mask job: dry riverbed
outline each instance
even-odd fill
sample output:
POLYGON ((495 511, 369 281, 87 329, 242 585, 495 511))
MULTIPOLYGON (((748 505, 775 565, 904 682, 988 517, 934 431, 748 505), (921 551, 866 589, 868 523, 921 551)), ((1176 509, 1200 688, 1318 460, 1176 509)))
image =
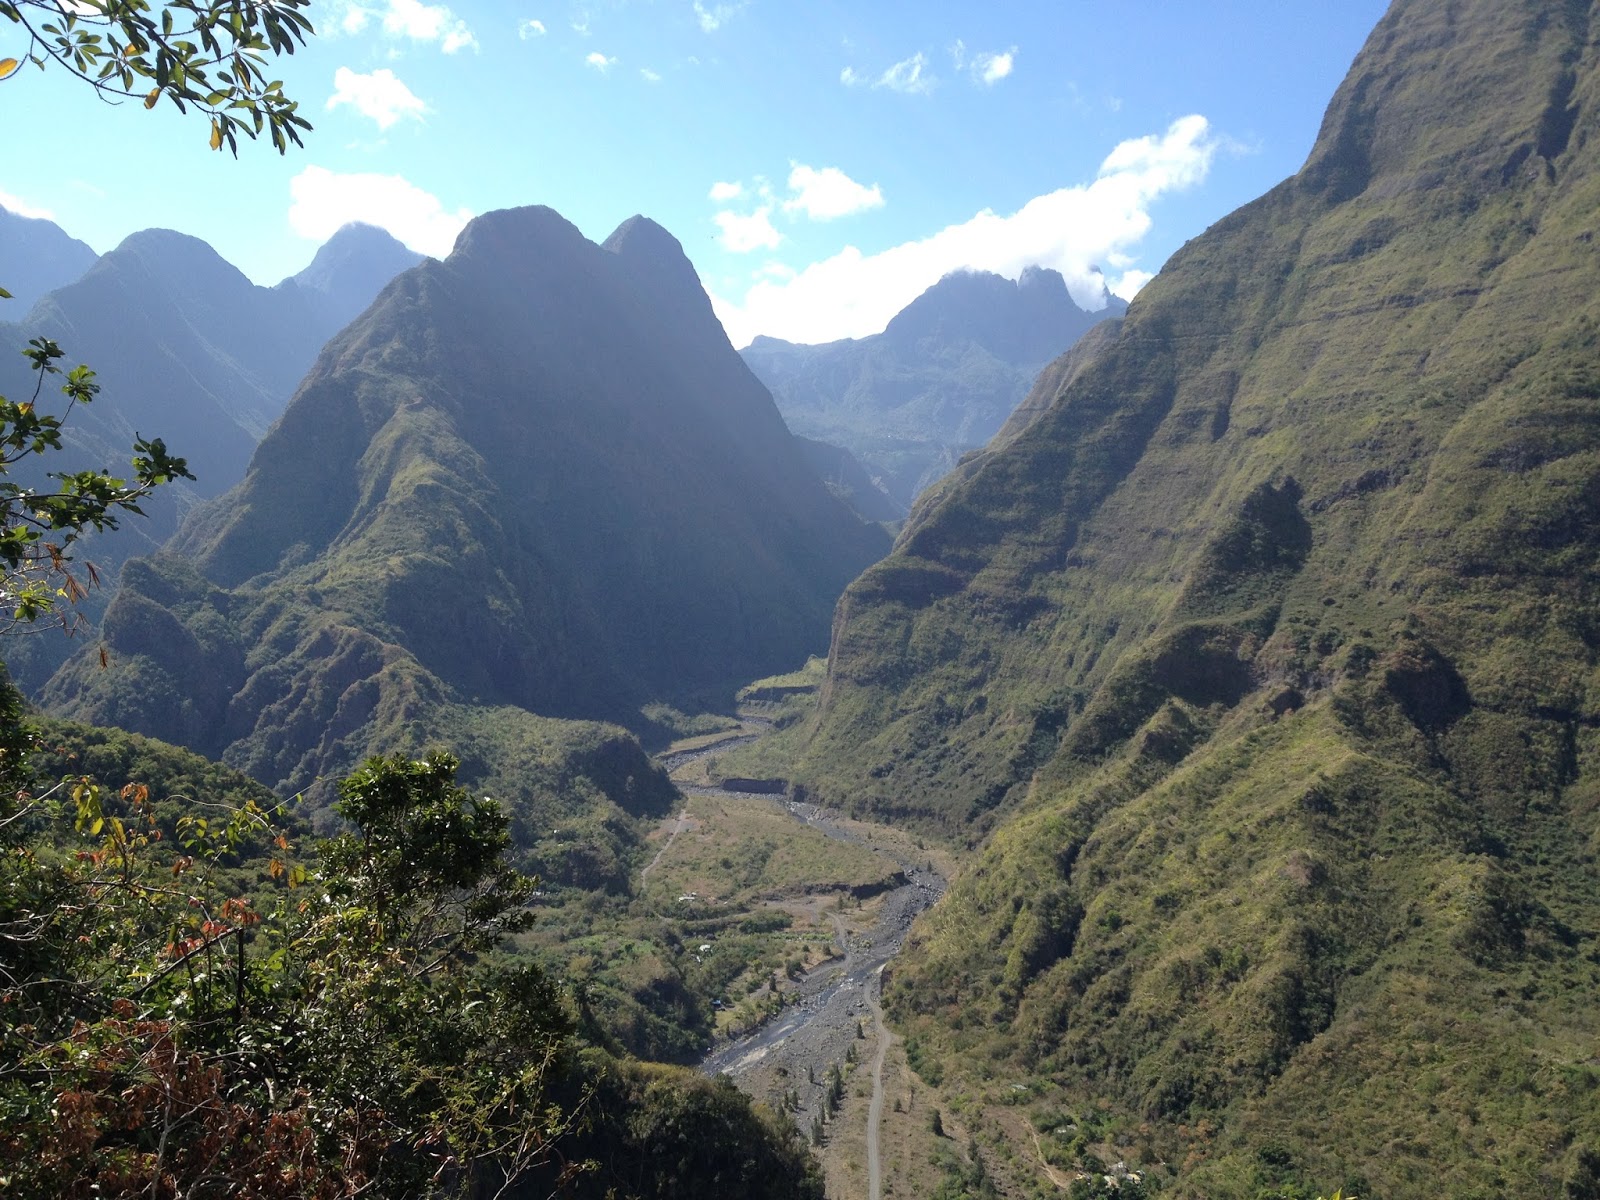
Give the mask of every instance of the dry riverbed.
POLYGON ((844 1200, 906 1194, 906 1183, 927 1160, 926 1147, 913 1155, 907 1143, 929 1140, 927 1105, 937 1102, 906 1068, 903 1048, 884 1025, 878 1003, 883 969, 901 949, 913 919, 943 894, 948 867, 943 857, 900 831, 853 820, 778 795, 730 792, 705 785, 707 759, 766 732, 749 729, 660 756, 686 797, 683 807, 663 824, 650 870, 650 887, 667 903, 683 898, 662 893, 667 883, 698 878, 696 863, 751 835, 749 826, 760 822, 765 839, 775 835, 794 845, 809 845, 809 861, 827 861, 827 880, 856 880, 856 891, 824 884, 820 871, 815 888, 780 871, 780 894, 742 896, 743 901, 789 912, 799 927, 831 932, 832 946, 812 954, 820 961, 760 994, 773 1013, 760 1027, 716 1044, 700 1064, 707 1074, 726 1073, 746 1093, 789 1115, 805 1135, 821 1120, 819 1153, 829 1177, 829 1195, 844 1200), (830 1112, 827 1096, 834 1071, 844 1079, 840 1101, 830 1112), (822 856, 817 847, 824 839, 837 850, 822 856))

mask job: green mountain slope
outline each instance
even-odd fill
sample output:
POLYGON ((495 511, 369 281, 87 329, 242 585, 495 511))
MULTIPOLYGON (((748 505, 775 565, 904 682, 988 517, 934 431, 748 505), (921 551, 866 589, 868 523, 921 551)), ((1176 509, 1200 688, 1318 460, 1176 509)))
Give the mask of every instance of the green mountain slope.
MULTIPOLYGON (((164 487, 144 503, 145 520, 127 520, 116 532, 85 537, 77 556, 94 564, 109 585, 126 558, 153 551, 171 537, 186 513, 203 500, 219 495, 241 480, 257 443, 282 410, 323 344, 416 256, 382 231, 352 225, 334 234, 307 270, 274 288, 257 287, 201 240, 171 231, 147 230, 131 235, 75 281, 48 293, 14 325, 0 324, 0 395, 30 395, 37 381, 19 351, 34 336, 56 339, 72 364, 83 362, 95 370, 102 393, 94 404, 74 410, 65 428, 63 453, 48 469, 103 469, 125 477, 135 433, 163 438, 174 453, 186 458, 196 478, 164 487)), ((54 636, 25 639, 8 653, 9 665, 22 688, 36 692, 78 645, 54 636)), ((24 462, 13 475, 42 486, 44 467, 24 462)), ((105 607, 103 592, 83 607, 84 616, 96 622, 105 607)), ((47 387, 41 404, 60 399, 47 387)))
POLYGON ((773 394, 787 422, 798 434, 842 446, 859 459, 902 516, 923 489, 951 469, 964 454, 983 445, 996 433, 1025 394, 1040 369, 1102 320, 1120 315, 1127 305, 1107 294, 1105 307, 1092 313, 1078 308, 1057 271, 1029 267, 1016 282, 988 272, 955 272, 936 283, 893 318, 881 334, 817 345, 800 345, 760 336, 741 354, 773 394))
POLYGON ((836 615, 829 675, 799 780, 823 800, 920 824, 984 849, 916 939, 890 994, 924 1064, 943 1058, 979 1093, 1016 1077, 1058 1092, 1078 1121, 1034 1113, 1068 1159, 1096 1104, 1117 1115, 1107 1145, 1176 1172, 1179 1195, 1223 1196, 1360 1181, 1362 1196, 1582 1195, 1600 1139, 1600 1013, 1591 1002, 1600 976, 1600 562, 1600 66, 1589 4, 1399 1, 1379 25, 1334 100, 1302 172, 1187 245, 1097 346, 1053 368, 1057 390, 918 507, 892 554, 850 587, 836 615))
POLYGON ((162 736, 222 758, 274 786, 298 790, 376 750, 419 748, 436 739, 461 750, 466 778, 515 777, 524 758, 554 737, 555 717, 642 723, 638 709, 656 699, 686 704, 798 658, 825 640, 832 601, 845 582, 886 548, 888 538, 826 493, 763 390, 729 346, 692 269, 670 234, 637 217, 598 247, 549 209, 518 209, 478 218, 445 263, 429 261, 399 277, 364 316, 331 342, 233 492, 195 513, 161 559, 130 563, 103 627, 113 666, 104 672, 89 654, 52 680, 47 702, 63 713, 162 736))

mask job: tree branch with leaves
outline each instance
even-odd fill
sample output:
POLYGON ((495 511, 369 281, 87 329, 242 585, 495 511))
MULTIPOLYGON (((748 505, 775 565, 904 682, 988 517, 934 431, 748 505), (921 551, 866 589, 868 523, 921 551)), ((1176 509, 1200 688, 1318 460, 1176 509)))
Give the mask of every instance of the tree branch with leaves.
POLYGON ((14 78, 23 62, 66 70, 111 102, 135 98, 151 109, 164 97, 184 113, 195 107, 209 118, 211 147, 237 153, 240 134, 252 140, 266 134, 280 154, 312 127, 283 90, 281 81, 268 79, 267 67, 273 56, 293 54, 314 30, 304 11, 311 0, 175 0, 153 7, 144 0, 0 0, 0 21, 17 26, 27 42, 18 54, 0 57, 0 79, 14 78))

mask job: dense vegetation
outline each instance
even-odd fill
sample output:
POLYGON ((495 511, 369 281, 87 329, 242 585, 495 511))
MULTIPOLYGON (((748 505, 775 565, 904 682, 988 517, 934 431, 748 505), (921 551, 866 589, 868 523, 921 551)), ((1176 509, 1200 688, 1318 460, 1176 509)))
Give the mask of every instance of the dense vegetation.
POLYGON ((1361 1195, 1589 1195, 1600 1141, 1600 1020, 1592 1001, 1600 970, 1597 666, 1600 660, 1599 262, 1592 251, 1600 202, 1600 72, 1588 3, 1401 0, 1379 26, 1333 101, 1305 169, 1183 248, 1111 333, 1051 372, 1055 391, 919 506, 890 556, 851 586, 841 604, 820 713, 796 770, 812 794, 984 849, 914 941, 888 992, 918 1065, 979 1105, 1028 1104, 1042 1148, 1065 1165, 1116 1152, 1155 1166, 1178 1195, 1251 1196, 1344 1182, 1361 1195))
POLYGON ((0 1002, 7 1014, 0 1040, 0 1175, 8 1193, 25 1196, 309 1196, 463 1194, 508 1184, 510 1196, 677 1196, 697 1188, 728 1195, 819 1197, 822 1193, 797 1132, 757 1112, 733 1089, 672 1068, 643 1066, 583 1045, 575 1000, 527 958, 494 953, 504 935, 534 925, 534 879, 511 867, 509 815, 454 784, 454 759, 373 759, 339 786, 344 832, 308 847, 296 847, 260 786, 173 748, 119 733, 53 725, 42 736, 26 730, 16 694, 0 694, 5 798, 0 814, 0 1002), (53 785, 42 771, 65 762, 75 770, 53 785))

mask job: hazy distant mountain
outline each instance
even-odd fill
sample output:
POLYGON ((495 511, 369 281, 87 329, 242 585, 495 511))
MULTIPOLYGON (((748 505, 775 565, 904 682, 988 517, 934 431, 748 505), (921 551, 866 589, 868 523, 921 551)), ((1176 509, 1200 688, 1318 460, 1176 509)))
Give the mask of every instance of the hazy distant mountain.
POLYGON ((40 297, 81 277, 98 256, 88 245, 72 237, 50 220, 25 217, 0 207, 0 287, 11 293, 13 299, 0 301, 0 319, 19 321, 40 297))
POLYGON ((1087 313, 1074 303, 1061 276, 1051 269, 1028 268, 1016 282, 992 273, 960 272, 946 276, 900 312, 879 335, 809 346, 759 336, 742 354, 770 390, 794 432, 848 448, 901 510, 907 509, 922 489, 951 469, 963 454, 987 443, 1027 393, 1039 370, 1099 321, 1121 315, 1127 305, 1108 293, 1104 309, 1087 313))
POLYGON ((407 248, 385 230, 366 224, 354 223, 343 226, 320 248, 307 268, 277 284, 281 291, 298 290, 307 297, 320 322, 333 331, 343 328, 366 308, 390 279, 420 262, 423 256, 407 248))
POLYGON ((917 925, 885 991, 915 1065, 973 1100, 964 1119, 1008 1142, 995 1159, 1096 1172, 1122 1158, 1173 1197, 1600 1195, 1600 491, 1600 4, 1559 0, 1395 0, 1336 93, 1304 169, 1181 248, 1116 327, 1054 363, 1012 427, 917 506, 891 554, 853 583, 841 601, 819 716, 797 778, 820 801, 909 821, 974 851, 932 917, 917 925))
MULTIPOLYGON (((299 281, 275 288, 258 287, 201 240, 166 229, 133 233, 77 280, 47 294, 16 324, 0 324, 0 395, 30 394, 36 380, 18 352, 30 337, 47 336, 61 343, 69 364, 88 363, 103 391, 94 403, 72 413, 65 435, 66 450, 50 469, 88 467, 125 475, 135 434, 163 438, 174 453, 186 457, 197 479, 166 486, 144 503, 146 518, 126 518, 120 530, 84 540, 80 552, 110 580, 126 557, 154 550, 174 533, 183 514, 204 498, 220 494, 242 478, 256 445, 279 414, 325 341, 345 323, 341 313, 365 305, 409 253, 383 235, 353 227, 336 234, 299 281)), ((59 638, 41 637, 25 641, 6 655, 21 684, 32 689, 66 654, 59 638)), ((27 463, 16 475, 37 480, 38 466, 27 463)), ((45 404, 58 394, 47 388, 45 404)))
POLYGON ((639 722, 639 706, 658 698, 687 704, 801 660, 825 646, 834 602, 845 583, 887 549, 887 538, 826 491, 761 385, 731 348, 680 245, 655 223, 635 217, 599 247, 548 208, 488 213, 467 226, 450 257, 408 270, 326 348, 234 491, 196 511, 163 557, 130 565, 103 627, 114 665, 75 662, 52 682, 48 699, 66 713, 180 741, 293 791, 370 753, 445 734, 487 762, 512 758, 529 714, 639 722))

